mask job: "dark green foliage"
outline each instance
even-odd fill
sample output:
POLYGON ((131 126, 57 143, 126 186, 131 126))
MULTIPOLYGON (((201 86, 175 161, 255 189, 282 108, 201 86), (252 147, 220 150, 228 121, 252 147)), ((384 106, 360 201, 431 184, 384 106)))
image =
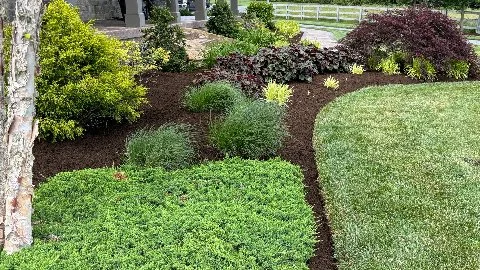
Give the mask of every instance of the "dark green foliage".
POLYGON ((39 95, 36 101, 37 116, 40 120, 40 136, 50 140, 72 139, 82 134, 85 129, 103 127, 110 122, 133 121, 139 117, 139 108, 144 102, 145 89, 137 85, 134 79, 135 72, 133 68, 124 64, 128 56, 120 41, 97 32, 93 29, 90 23, 83 23, 79 15, 78 11, 62 0, 53 0, 48 6, 44 15, 40 34, 39 61, 41 72, 35 81, 39 95))
POLYGON ((254 2, 250 2, 247 8, 247 14, 255 14, 255 16, 259 19, 268 27, 273 29, 273 23, 272 23, 274 16, 274 8, 272 4, 271 3, 256 1, 252 1, 254 2))
POLYGON ((288 135, 287 130, 284 120, 285 109, 274 102, 267 102, 260 100, 254 100, 241 103, 233 107, 222 121, 215 124, 211 127, 210 134, 211 141, 215 147, 222 151, 226 156, 237 156, 254 159, 271 156, 275 154, 281 147, 284 139, 288 135))
POLYGON ((212 8, 209 14, 209 18, 206 24, 208 31, 215 34, 222 35, 228 37, 234 38, 237 36, 239 29, 239 25, 234 16, 229 6, 225 0, 218 0, 216 4, 212 8))
POLYGON ((181 16, 193 16, 194 14, 187 8, 181 8, 179 11, 181 16))
POLYGON ((154 7, 152 11, 150 20, 154 27, 147 28, 143 30, 144 36, 143 52, 146 58, 158 48, 162 48, 170 52, 169 62, 165 63, 158 61, 157 66, 165 71, 174 72, 186 71, 189 67, 188 58, 185 47, 185 35, 179 25, 172 25, 174 18, 167 8, 154 7))
POLYGON ((60 174, 46 182, 36 191, 34 203, 34 245, 10 256, 0 253, 0 269, 129 269, 308 269, 307 260, 313 255, 315 226, 311 208, 304 200, 302 174, 299 167, 277 159, 264 162, 230 159, 225 161, 205 164, 191 169, 169 172, 159 169, 138 170, 137 168, 85 170, 60 174))
POLYGON ((144 129, 135 133, 128 138, 126 145, 126 164, 142 167, 161 167, 168 170, 183 168, 187 167, 192 164, 195 153, 192 143, 191 127, 183 124, 167 124, 155 129, 144 129))
POLYGON ((190 88, 185 95, 184 102, 185 106, 190 110, 196 112, 205 112, 212 111, 221 112, 225 111, 237 103, 245 100, 245 97, 240 90, 228 82, 217 81, 219 82, 206 83, 206 84, 199 86, 190 88))
POLYGON ((259 46, 247 42, 235 40, 236 41, 226 41, 209 45, 204 53, 204 58, 203 63, 209 68, 213 67, 217 62, 217 58, 227 56, 233 53, 239 53, 245 55, 253 55, 257 53, 259 49, 259 46))

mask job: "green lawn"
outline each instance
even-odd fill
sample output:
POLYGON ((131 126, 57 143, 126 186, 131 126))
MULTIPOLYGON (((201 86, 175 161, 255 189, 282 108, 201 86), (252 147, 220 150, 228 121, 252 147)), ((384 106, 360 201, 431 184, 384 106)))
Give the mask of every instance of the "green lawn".
POLYGON ((0 255, 0 269, 38 270, 49 269, 308 269, 306 263, 313 253, 315 225, 311 207, 304 201, 303 176, 299 167, 277 159, 263 162, 231 159, 225 161, 210 163, 185 170, 166 172, 162 169, 139 170, 134 168, 85 170, 60 174, 50 179, 36 191, 34 203, 34 246, 10 256, 0 255))
POLYGON ((480 269, 480 82, 460 82, 395 86, 372 87, 341 97, 326 107, 318 114, 314 134, 314 140, 321 183, 326 199, 327 210, 334 235, 335 251, 341 269, 480 269))
POLYGON ((475 53, 479 56, 480 56, 480 46, 479 45, 475 45, 477 46, 474 46, 475 53))

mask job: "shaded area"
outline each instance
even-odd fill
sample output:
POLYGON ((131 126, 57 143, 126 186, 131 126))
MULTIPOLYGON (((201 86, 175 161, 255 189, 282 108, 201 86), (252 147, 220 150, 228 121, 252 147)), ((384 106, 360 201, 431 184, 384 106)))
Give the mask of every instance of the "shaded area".
MULTIPOLYGON (((207 133, 209 124, 218 116, 208 113, 189 113, 181 104, 181 99, 186 87, 190 84, 194 77, 194 73, 151 73, 143 76, 141 80, 149 89, 148 97, 149 103, 144 109, 142 117, 134 124, 118 125, 87 134, 82 138, 76 140, 52 144, 44 141, 37 141, 34 148, 34 154, 36 158, 34 166, 34 182, 38 183, 59 172, 88 168, 110 167, 120 164, 124 155, 125 143, 127 136, 136 130, 148 126, 157 126, 170 122, 181 122, 193 125, 197 133, 196 140, 199 160, 216 160, 222 158, 220 153, 207 144, 207 133)), ((324 205, 317 180, 318 176, 312 143, 313 128, 316 115, 321 108, 337 97, 370 85, 399 84, 415 82, 403 75, 389 76, 378 73, 366 73, 360 76, 349 74, 337 74, 333 75, 341 82, 338 90, 326 89, 323 85, 323 81, 328 75, 320 75, 315 77, 312 83, 293 83, 294 95, 288 108, 287 123, 289 127, 290 136, 280 152, 281 157, 293 163, 301 166, 305 177, 305 185, 306 199, 313 207, 317 224, 317 240, 315 255, 309 261, 309 269, 336 269, 331 232, 324 211, 324 205)))

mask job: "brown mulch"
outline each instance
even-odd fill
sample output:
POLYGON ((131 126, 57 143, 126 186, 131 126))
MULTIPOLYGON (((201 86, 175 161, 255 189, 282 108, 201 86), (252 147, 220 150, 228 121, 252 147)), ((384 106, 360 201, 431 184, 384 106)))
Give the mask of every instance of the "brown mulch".
MULTIPOLYGON (((190 73, 160 73, 158 74, 148 74, 142 78, 142 82, 149 88, 148 98, 149 104, 143 109, 144 113, 138 121, 132 124, 115 125, 102 130, 91 132, 83 137, 74 141, 59 142, 54 144, 43 141, 36 141, 34 148, 34 183, 38 183, 59 172, 88 168, 94 168, 115 166, 121 163, 124 156, 125 141, 129 134, 143 127, 159 126, 165 123, 174 122, 189 123, 195 127, 198 153, 200 160, 216 160, 221 158, 221 154, 207 144, 206 134, 209 124, 217 117, 208 113, 190 113, 181 104, 181 99, 186 87, 190 84, 196 74, 190 73)), ((288 108, 287 121, 290 135, 280 152, 280 156, 286 160, 301 166, 305 177, 305 184, 306 200, 313 208, 317 223, 317 240, 315 255, 309 261, 309 269, 336 269, 331 231, 324 210, 324 203, 317 180, 318 176, 312 143, 313 130, 315 118, 319 110, 337 97, 364 87, 374 85, 415 83, 410 79, 401 75, 391 76, 369 72, 362 75, 342 74, 332 75, 340 81, 340 88, 336 90, 326 89, 323 85, 323 81, 328 75, 320 75, 315 77, 312 83, 292 83, 294 94, 288 108)))

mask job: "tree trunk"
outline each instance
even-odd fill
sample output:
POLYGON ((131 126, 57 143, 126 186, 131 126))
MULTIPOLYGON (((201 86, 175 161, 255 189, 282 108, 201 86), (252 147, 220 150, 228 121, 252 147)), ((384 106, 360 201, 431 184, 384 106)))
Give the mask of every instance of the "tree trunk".
POLYGON ((42 0, 17 0, 15 7, 15 18, 13 23, 12 50, 8 80, 6 103, 7 107, 5 126, 5 135, 2 144, 6 145, 5 159, 0 170, 4 172, 5 194, 4 250, 9 254, 17 251, 33 242, 31 221, 33 192, 32 177, 33 156, 32 151, 34 141, 37 135, 37 122, 35 118, 35 101, 36 93, 34 79, 37 60, 38 34, 42 0))

